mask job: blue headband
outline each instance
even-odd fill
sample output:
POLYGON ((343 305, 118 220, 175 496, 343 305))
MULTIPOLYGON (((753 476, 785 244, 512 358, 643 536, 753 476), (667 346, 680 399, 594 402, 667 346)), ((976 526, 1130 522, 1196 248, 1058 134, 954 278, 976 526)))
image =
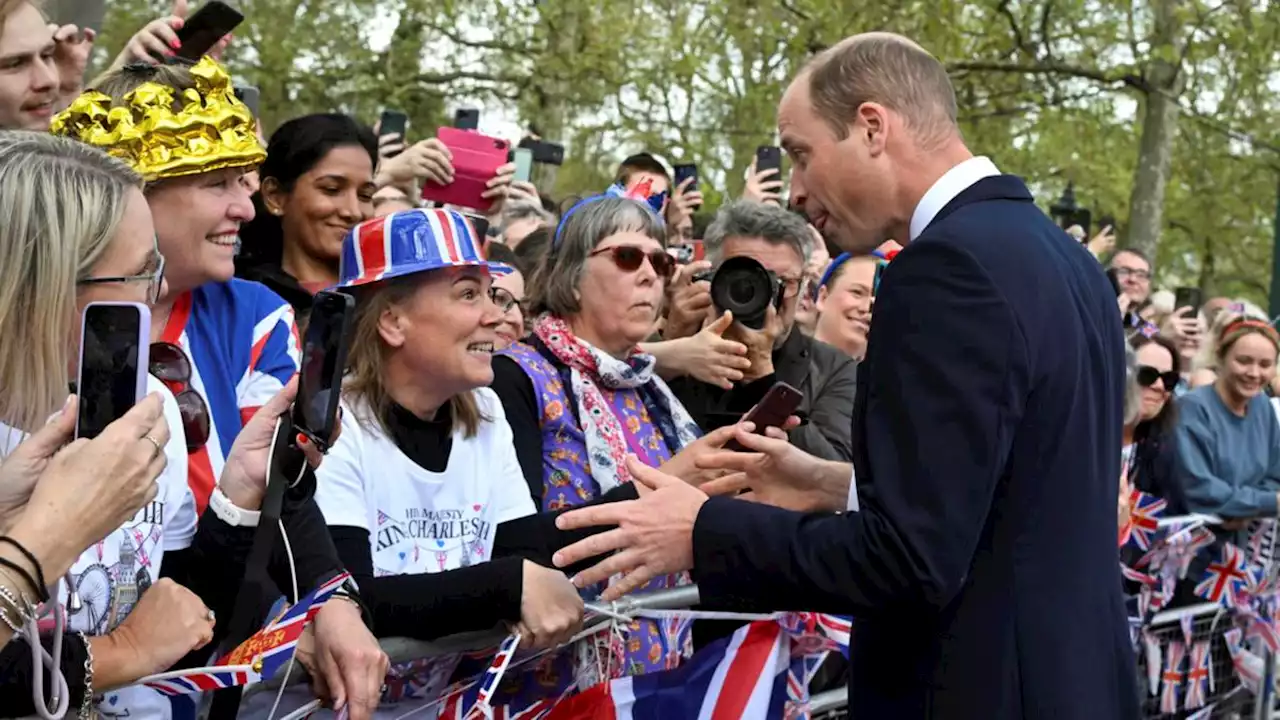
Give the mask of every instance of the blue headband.
POLYGON ((665 192, 649 196, 645 202, 627 195, 621 184, 615 184, 602 194, 585 197, 570 207, 562 216, 554 234, 552 246, 557 247, 562 239, 563 232, 570 217, 581 208, 603 199, 613 197, 630 200, 646 208, 658 219, 659 223, 663 223, 661 210, 666 198, 665 192))

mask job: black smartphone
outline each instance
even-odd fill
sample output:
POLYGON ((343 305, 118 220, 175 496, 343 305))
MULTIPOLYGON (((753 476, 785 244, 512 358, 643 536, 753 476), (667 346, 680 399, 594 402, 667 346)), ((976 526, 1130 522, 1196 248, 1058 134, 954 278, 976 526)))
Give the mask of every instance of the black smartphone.
POLYGON ((757 174, 770 169, 778 171, 778 174, 770 178, 777 180, 781 179, 781 170, 782 158, 781 149, 777 146, 761 146, 757 148, 755 170, 757 174))
POLYGON ((87 28, 97 31, 101 31, 105 15, 106 0, 53 0, 45 3, 45 10, 50 22, 59 25, 74 25, 83 30, 87 28))
MULTIPOLYGON (((384 110, 380 116, 378 136, 399 135, 401 144, 406 143, 406 134, 409 120, 406 113, 394 110, 384 110)), ((395 157, 403 151, 389 152, 386 157, 395 157)))
POLYGON ((678 164, 673 167, 674 175, 674 186, 678 188, 687 180, 691 178, 692 181, 688 188, 689 192, 698 191, 698 168, 696 164, 678 164))
POLYGON ((338 409, 354 310, 354 297, 340 292, 322 291, 315 296, 305 332, 298 392, 294 403, 292 419, 296 429, 304 434, 323 451, 336 430, 338 409))
POLYGON ((517 147, 530 149, 533 154, 533 162, 540 164, 546 164, 556 166, 562 166, 564 158, 564 147, 559 144, 534 139, 526 136, 518 143, 517 147))
POLYGON ((151 316, 147 306, 136 303, 90 303, 83 313, 77 388, 79 403, 76 430, 76 438, 93 439, 103 432, 106 427, 129 411, 147 392, 151 316))
POLYGON ((479 109, 471 108, 461 108, 456 111, 454 121, 454 127, 458 129, 471 130, 478 130, 480 113, 479 109))
MULTIPOLYGON (((742 422, 750 421, 756 425, 753 433, 763 435, 768 427, 782 427, 789 417, 795 413, 804 399, 804 393, 784 382, 776 382, 756 406, 743 417, 742 422)), ((730 441, 724 447, 738 451, 746 450, 737 441, 730 441)))
POLYGON ((210 0, 185 21, 184 26, 176 32, 181 44, 176 56, 192 61, 197 61, 206 54, 223 38, 243 22, 244 16, 237 10, 221 0, 210 0))
POLYGON ((1175 310, 1185 307, 1191 307, 1190 315, 1194 316, 1200 309, 1202 302, 1202 294, 1200 288, 1196 287, 1188 287, 1184 286, 1175 288, 1175 299, 1174 306, 1175 310))
POLYGON ((234 91, 235 96, 246 106, 255 117, 259 116, 260 98, 260 92, 258 88, 253 86, 235 86, 234 91))
POLYGON ((1113 232, 1117 230, 1115 217, 1111 215, 1104 215, 1099 218, 1098 223, 1099 232, 1109 227, 1113 232))

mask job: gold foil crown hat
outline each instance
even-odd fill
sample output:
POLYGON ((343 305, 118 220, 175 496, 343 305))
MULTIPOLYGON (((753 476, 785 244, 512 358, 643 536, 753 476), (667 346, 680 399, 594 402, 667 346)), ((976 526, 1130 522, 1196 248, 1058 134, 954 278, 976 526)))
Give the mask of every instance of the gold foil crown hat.
POLYGON ((212 59, 205 57, 189 69, 195 86, 181 92, 181 109, 174 112, 174 88, 154 82, 144 83, 125 95, 122 104, 114 107, 111 97, 99 92, 88 90, 52 120, 52 134, 71 137, 99 148, 130 165, 148 182, 166 178, 194 175, 221 169, 255 166, 264 161, 266 153, 256 134, 256 122, 251 112, 235 95, 230 75, 212 59))

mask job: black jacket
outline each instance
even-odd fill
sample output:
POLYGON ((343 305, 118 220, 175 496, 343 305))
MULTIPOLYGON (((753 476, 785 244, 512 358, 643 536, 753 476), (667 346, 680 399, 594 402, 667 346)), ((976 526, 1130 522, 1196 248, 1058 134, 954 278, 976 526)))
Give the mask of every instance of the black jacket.
POLYGON ((789 337, 773 354, 775 373, 752 382, 738 385, 730 391, 688 377, 678 379, 669 384, 672 390, 700 427, 707 432, 736 422, 755 405, 776 382, 784 382, 802 391, 804 398, 797 414, 803 419, 803 424, 791 432, 792 444, 809 453, 828 460, 852 461, 850 419, 852 414, 858 363, 842 352, 793 328, 789 337))
POLYGON ((802 610, 854 615, 850 716, 902 720, 1128 720, 1139 717, 1137 677, 1118 569, 1116 499, 1125 375, 1123 332, 1116 321, 1114 292, 1096 261, 1039 210, 1022 180, 1006 175, 982 179, 956 196, 886 269, 877 298, 853 416, 859 512, 804 514, 721 496, 702 504, 693 533, 693 575, 704 603, 734 598, 768 610, 802 610))

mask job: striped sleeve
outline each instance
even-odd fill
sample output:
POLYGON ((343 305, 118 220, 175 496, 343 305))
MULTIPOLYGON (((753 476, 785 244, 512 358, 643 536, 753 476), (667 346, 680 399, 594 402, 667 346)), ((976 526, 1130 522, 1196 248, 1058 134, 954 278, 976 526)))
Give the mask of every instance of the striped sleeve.
POLYGON ((275 307, 267 307, 253 327, 253 341, 249 364, 237 387, 237 397, 242 419, 245 423, 264 404, 280 391, 298 371, 300 363, 299 336, 292 307, 272 293, 269 297, 275 299, 275 307))

